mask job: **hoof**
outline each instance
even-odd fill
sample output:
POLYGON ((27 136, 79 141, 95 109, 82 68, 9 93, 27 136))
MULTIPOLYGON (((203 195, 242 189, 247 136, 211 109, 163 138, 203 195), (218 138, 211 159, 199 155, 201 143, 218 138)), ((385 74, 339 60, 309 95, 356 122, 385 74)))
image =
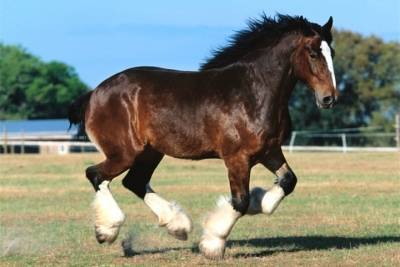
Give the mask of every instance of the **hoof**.
POLYGON ((187 230, 183 229, 173 230, 168 229, 168 234, 172 235, 174 237, 179 240, 184 241, 186 241, 188 238, 188 234, 187 230))
POLYGON ((95 230, 96 240, 101 244, 105 242, 106 242, 109 244, 113 243, 117 238, 119 233, 120 225, 121 227, 122 223, 118 223, 117 225, 111 227, 99 226, 95 226, 95 230))
POLYGON ((104 235, 100 233, 99 233, 95 230, 96 239, 99 244, 101 244, 105 242, 107 238, 108 237, 104 235))
POLYGON ((190 218, 175 204, 172 208, 173 212, 174 215, 166 225, 167 230, 169 234, 176 238, 176 239, 184 241, 188 239, 188 233, 190 233, 192 229, 192 222, 190 218))
POLYGON ((199 249, 202 254, 207 258, 209 259, 216 260, 222 259, 224 258, 225 248, 225 240, 221 238, 206 236, 208 237, 203 237, 199 245, 199 249))

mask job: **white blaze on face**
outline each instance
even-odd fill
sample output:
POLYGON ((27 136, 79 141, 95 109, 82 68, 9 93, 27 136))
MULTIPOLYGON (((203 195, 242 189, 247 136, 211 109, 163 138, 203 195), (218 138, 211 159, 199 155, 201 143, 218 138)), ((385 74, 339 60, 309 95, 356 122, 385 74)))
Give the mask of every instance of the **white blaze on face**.
POLYGON ((327 65, 331 75, 332 81, 334 88, 336 88, 336 83, 334 71, 332 59, 331 52, 331 50, 329 46, 326 41, 322 41, 320 47, 323 55, 327 63, 327 65))

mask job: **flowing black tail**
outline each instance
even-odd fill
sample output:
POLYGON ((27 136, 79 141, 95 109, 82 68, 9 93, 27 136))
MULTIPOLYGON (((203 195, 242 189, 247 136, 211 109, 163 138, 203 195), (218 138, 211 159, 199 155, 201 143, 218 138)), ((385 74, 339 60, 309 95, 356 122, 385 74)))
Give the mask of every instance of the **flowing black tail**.
POLYGON ((90 91, 80 96, 70 105, 68 113, 68 117, 70 124, 69 129, 70 129, 72 125, 78 125, 78 132, 77 136, 86 136, 85 131, 85 114, 86 108, 90 98, 93 91, 90 91))

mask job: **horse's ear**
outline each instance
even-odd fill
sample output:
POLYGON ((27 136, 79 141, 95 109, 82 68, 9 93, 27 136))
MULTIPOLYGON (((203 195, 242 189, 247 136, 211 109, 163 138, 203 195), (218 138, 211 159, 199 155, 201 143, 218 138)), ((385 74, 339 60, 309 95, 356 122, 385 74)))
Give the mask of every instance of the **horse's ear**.
POLYGON ((324 32, 327 33, 329 33, 331 30, 333 23, 333 19, 331 15, 329 18, 329 19, 326 24, 322 27, 324 32))

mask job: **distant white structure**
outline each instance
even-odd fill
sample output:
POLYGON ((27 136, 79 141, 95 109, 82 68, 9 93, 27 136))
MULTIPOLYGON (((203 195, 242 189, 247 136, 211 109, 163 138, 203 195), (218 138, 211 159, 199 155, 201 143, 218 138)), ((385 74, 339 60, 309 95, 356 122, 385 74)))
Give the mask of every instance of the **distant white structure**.
MULTIPOLYGON (((59 119, 57 120, 36 120, 14 121, 0 121, 0 153, 9 153, 13 154, 34 153, 55 154, 64 155, 73 152, 93 152, 97 151, 96 147, 89 141, 80 141, 75 138, 77 132, 77 128, 73 127, 68 132, 69 122, 65 119, 59 119)), ((359 129, 338 129, 328 132, 293 131, 291 137, 287 146, 283 146, 283 149, 290 152, 299 151, 348 152, 354 152, 358 151, 371 152, 393 152, 400 151, 400 117, 396 116, 395 133, 390 133, 368 132, 368 130, 378 130, 380 129, 364 128, 362 133, 359 129), (391 145, 378 146, 373 143, 362 146, 353 144, 352 140, 360 140, 360 138, 367 138, 375 141, 383 139, 385 144, 390 143, 391 145), (336 140, 329 145, 318 145, 308 144, 306 145, 300 141, 306 138, 311 139, 336 140)))
POLYGON ((39 120, 5 121, 0 121, 0 129, 2 133, 0 137, 0 153, 34 153, 57 154, 61 155, 70 153, 71 152, 83 152, 96 151, 96 148, 89 142, 82 142, 74 140, 77 130, 74 126, 68 132, 69 124, 68 120, 62 119, 57 120, 39 120))

